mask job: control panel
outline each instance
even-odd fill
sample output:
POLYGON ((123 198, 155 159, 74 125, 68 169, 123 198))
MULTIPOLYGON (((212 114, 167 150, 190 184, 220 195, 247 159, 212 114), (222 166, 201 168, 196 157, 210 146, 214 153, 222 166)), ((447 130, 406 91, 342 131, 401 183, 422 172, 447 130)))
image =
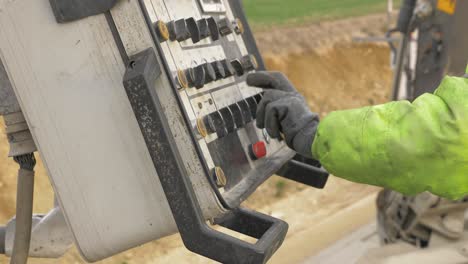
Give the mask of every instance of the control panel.
POLYGON ((265 263, 280 246, 289 227, 284 221, 239 206, 273 173, 318 188, 324 187, 328 176, 318 162, 299 157, 281 140, 270 138, 266 132, 256 127, 256 109, 263 96, 263 90, 246 86, 246 75, 265 68, 239 0, 55 0, 30 2, 12 1, 1 4, 0 55, 45 164, 62 211, 80 252, 87 261, 97 261, 142 244, 179 232, 187 249, 223 263, 265 263), (253 245, 216 229, 211 225, 218 225, 258 239, 253 245), (44 68, 44 61, 52 62, 44 68))
POLYGON ((245 20, 235 15, 227 1, 195 0, 169 1, 159 0, 145 1, 145 6, 164 56, 173 78, 184 109, 202 154, 202 158, 209 169, 212 177, 221 193, 226 193, 233 189, 237 190, 235 197, 228 195, 231 199, 227 201, 231 206, 238 206, 238 201, 249 195, 253 188, 241 189, 235 187, 250 177, 253 187, 259 184, 294 156, 283 142, 269 137, 265 131, 256 128, 255 123, 257 106, 262 98, 262 90, 246 85, 245 79, 248 74, 257 70, 262 64, 254 42, 246 43, 245 35, 251 33, 245 20))

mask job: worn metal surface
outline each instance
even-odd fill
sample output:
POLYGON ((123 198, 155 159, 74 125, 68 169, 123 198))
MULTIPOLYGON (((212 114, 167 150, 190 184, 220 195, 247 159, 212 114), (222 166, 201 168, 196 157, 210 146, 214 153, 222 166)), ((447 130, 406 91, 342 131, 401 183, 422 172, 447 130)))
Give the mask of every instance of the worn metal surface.
POLYGON ((116 4, 118 0, 49 0, 53 11, 56 18, 57 22, 61 23, 68 22, 107 12, 109 10, 116 4))
MULTIPOLYGON (((122 85, 124 66, 104 15, 93 16, 73 23, 57 24, 47 1, 0 1, 1 8, 0 17, 0 53, 36 143, 47 169, 56 194, 79 249, 86 259, 95 261, 176 232, 177 228, 139 128, 122 85)), ((140 17, 123 15, 122 19, 128 23, 140 17)), ((128 29, 140 33, 135 25, 128 29)), ((142 38, 134 38, 137 42, 142 43, 142 38)), ((207 203, 213 200, 206 199, 207 203)))
POLYGON ((5 128, 10 148, 8 155, 9 157, 13 157, 35 152, 38 151, 34 141, 30 130, 28 125, 22 112, 16 112, 4 115, 5 128))
POLYGON ((3 115, 17 112, 21 111, 21 109, 8 77, 4 66, 1 60, 0 61, 0 115, 3 115))

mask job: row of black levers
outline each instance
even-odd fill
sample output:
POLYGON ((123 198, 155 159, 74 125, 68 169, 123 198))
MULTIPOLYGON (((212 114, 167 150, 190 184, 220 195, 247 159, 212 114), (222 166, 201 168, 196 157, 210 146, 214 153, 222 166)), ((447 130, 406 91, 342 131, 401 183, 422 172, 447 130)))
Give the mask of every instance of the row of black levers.
POLYGON ((228 60, 228 59, 219 60, 211 62, 206 62, 197 66, 183 70, 183 73, 187 81, 186 88, 194 88, 199 89, 203 88, 206 84, 234 76, 242 76, 246 73, 257 69, 257 63, 255 57, 252 55, 247 55, 239 59, 228 60))
POLYGON ((234 132, 239 129, 245 127, 245 125, 255 120, 256 118, 257 106, 260 102, 262 98, 262 92, 256 95, 242 100, 227 107, 221 109, 208 115, 203 117, 202 120, 208 133, 209 134, 217 133, 218 138, 226 137, 229 134, 234 132))
POLYGON ((197 20, 193 19, 195 18, 181 19, 165 23, 160 21, 155 23, 155 28, 160 38, 161 42, 168 40, 181 42, 190 39, 195 44, 206 38, 211 37, 212 41, 216 41, 223 37, 233 33, 242 34, 243 32, 243 26, 240 20, 231 21, 227 18, 223 18, 217 21, 214 17, 210 17, 197 20), (167 29, 168 33, 168 37, 164 32, 161 32, 161 23, 163 23, 167 29))

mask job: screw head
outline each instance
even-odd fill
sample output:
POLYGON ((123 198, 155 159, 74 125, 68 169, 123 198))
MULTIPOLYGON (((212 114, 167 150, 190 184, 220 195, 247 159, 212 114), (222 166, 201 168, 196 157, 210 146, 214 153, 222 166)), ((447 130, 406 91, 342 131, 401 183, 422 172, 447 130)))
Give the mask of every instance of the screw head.
POLYGON ((189 85, 187 77, 184 70, 178 70, 177 73, 177 80, 179 85, 184 89, 189 88, 189 85))
POLYGON ((170 39, 170 34, 167 26, 166 23, 165 23, 161 21, 157 21, 156 23, 155 21, 155 27, 156 31, 158 34, 160 41, 160 42, 164 42, 170 39))
POLYGON ((234 29, 237 35, 238 34, 243 34, 245 30, 244 26, 242 22, 239 18, 236 18, 235 22, 233 22, 234 24, 234 29))
POLYGON ((215 167, 214 170, 214 175, 216 183, 218 187, 225 187, 227 183, 227 179, 225 174, 221 167, 215 167))
POLYGON ((200 135, 204 138, 208 135, 208 132, 205 124, 203 120, 203 118, 198 118, 196 122, 197 129, 200 135))

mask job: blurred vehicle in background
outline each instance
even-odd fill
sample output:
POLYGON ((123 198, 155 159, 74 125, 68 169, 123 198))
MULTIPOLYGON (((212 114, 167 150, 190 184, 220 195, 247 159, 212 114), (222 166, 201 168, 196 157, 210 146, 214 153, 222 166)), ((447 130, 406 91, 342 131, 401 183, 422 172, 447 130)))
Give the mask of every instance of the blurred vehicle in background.
MULTIPOLYGON (((390 43, 390 47, 395 54, 396 61, 392 62, 394 67, 393 100, 413 100, 424 93, 432 93, 438 86, 445 75, 462 76, 465 72, 468 55, 468 36, 466 26, 468 22, 468 1, 442 0, 405 0, 401 8, 397 27, 389 31, 389 36, 398 33, 402 35, 399 49, 395 48, 394 43, 390 43)), ((468 199, 453 201, 437 197, 428 193, 424 193, 411 198, 390 190, 383 190, 379 195, 377 200, 378 212, 378 232, 382 245, 388 245, 380 250, 375 250, 365 258, 366 263, 375 263, 389 261, 384 263, 402 263, 399 261, 410 261, 410 263, 418 263, 423 260, 427 260, 431 263, 454 263, 467 262, 468 236, 465 212, 468 207, 468 199), (423 251, 416 250, 419 248, 427 249, 423 251)))

